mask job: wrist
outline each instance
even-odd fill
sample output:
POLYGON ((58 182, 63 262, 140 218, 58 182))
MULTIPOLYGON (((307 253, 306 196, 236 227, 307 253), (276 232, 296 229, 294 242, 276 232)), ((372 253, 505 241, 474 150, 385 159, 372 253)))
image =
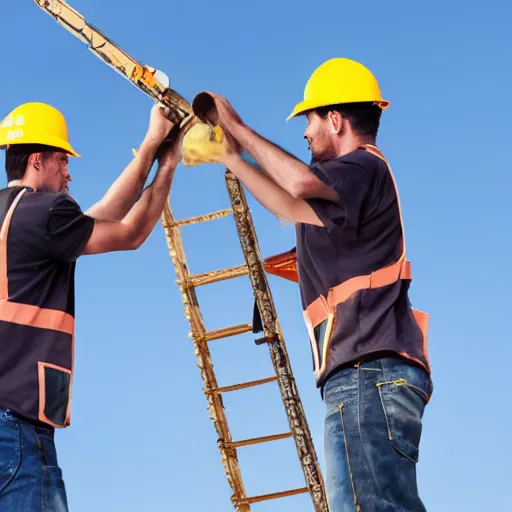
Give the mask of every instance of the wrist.
POLYGON ((224 156, 221 161, 227 168, 232 168, 234 167, 242 161, 241 155, 238 153, 229 153, 224 156))

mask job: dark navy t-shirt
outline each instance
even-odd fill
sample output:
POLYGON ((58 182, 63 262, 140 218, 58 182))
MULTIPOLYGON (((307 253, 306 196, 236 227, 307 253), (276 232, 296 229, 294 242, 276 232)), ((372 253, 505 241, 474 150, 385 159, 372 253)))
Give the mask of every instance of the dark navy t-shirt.
MULTIPOLYGON (((7 235, 6 254, 7 286, 8 302, 21 308, 25 305, 66 313, 75 317, 75 296, 74 281, 76 260, 80 256, 90 237, 94 226, 94 219, 82 213, 77 203, 68 194, 27 191, 21 198, 12 216, 7 235)), ((43 386, 38 362, 50 363, 71 372, 73 365, 73 337, 71 333, 49 328, 43 328, 21 322, 1 320, 0 325, 0 342, 2 346, 0 353, 0 407, 10 409, 14 412, 33 421, 41 419, 37 412, 37 401, 45 399, 38 407, 53 407, 66 399, 67 389, 61 388, 61 381, 57 379, 58 387, 50 387, 50 380, 43 386)))
POLYGON ((22 198, 13 215, 8 237, 7 250, 7 264, 10 300, 45 308, 62 310, 74 316, 74 277, 75 263, 88 241, 94 226, 94 219, 84 214, 77 203, 67 193, 27 192, 22 198))
MULTIPOLYGON (((300 223, 296 224, 297 246, 297 264, 302 304, 304 310, 321 295, 327 297, 329 290, 353 277, 367 274, 397 261, 402 253, 402 232, 396 193, 391 174, 383 160, 365 150, 359 149, 344 156, 321 163, 312 163, 311 170, 321 181, 334 189, 340 198, 335 202, 322 199, 306 199, 326 227, 300 223)), ((409 281, 399 281, 394 284, 380 288, 360 291, 338 306, 336 320, 328 351, 324 360, 320 351, 320 368, 316 368, 320 386, 337 369, 370 353, 389 350, 400 352, 422 343, 422 336, 412 314, 407 293, 409 281)))

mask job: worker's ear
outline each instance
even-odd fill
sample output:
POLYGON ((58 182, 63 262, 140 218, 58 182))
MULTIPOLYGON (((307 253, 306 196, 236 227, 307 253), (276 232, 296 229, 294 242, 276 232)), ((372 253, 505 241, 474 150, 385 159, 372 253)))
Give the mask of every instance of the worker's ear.
POLYGON ((42 169, 42 154, 40 153, 34 153, 29 156, 28 162, 29 166, 33 167, 36 171, 41 171, 42 169))
POLYGON ((343 117, 341 113, 333 110, 328 112, 328 117, 330 128, 331 133, 335 135, 340 135, 343 130, 343 117))

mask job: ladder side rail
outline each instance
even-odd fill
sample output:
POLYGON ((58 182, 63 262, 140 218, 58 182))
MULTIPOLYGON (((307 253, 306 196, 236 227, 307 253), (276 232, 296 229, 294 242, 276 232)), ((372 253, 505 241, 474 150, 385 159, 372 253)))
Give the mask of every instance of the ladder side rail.
POLYGON ((307 420, 298 391, 283 337, 280 328, 271 292, 268 283, 252 218, 243 189, 239 180, 226 168, 225 179, 242 251, 249 270, 249 276, 261 317, 265 336, 274 368, 276 373, 283 402, 295 443, 307 486, 312 498, 316 512, 328 512, 328 508, 323 479, 307 420))

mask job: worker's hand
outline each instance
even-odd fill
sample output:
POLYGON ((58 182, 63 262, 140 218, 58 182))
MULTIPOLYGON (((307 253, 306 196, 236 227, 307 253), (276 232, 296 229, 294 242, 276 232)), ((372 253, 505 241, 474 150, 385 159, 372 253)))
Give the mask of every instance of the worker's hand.
POLYGON ((220 126, 226 131, 231 133, 235 130, 237 126, 243 125, 243 122, 239 115, 232 106, 230 102, 225 98, 212 92, 208 91, 208 92, 212 97, 214 101, 218 116, 217 121, 220 126))
POLYGON ((159 146, 160 146, 177 123, 178 121, 170 110, 170 109, 159 104, 155 104, 151 110, 148 130, 146 136, 147 139, 159 146))

